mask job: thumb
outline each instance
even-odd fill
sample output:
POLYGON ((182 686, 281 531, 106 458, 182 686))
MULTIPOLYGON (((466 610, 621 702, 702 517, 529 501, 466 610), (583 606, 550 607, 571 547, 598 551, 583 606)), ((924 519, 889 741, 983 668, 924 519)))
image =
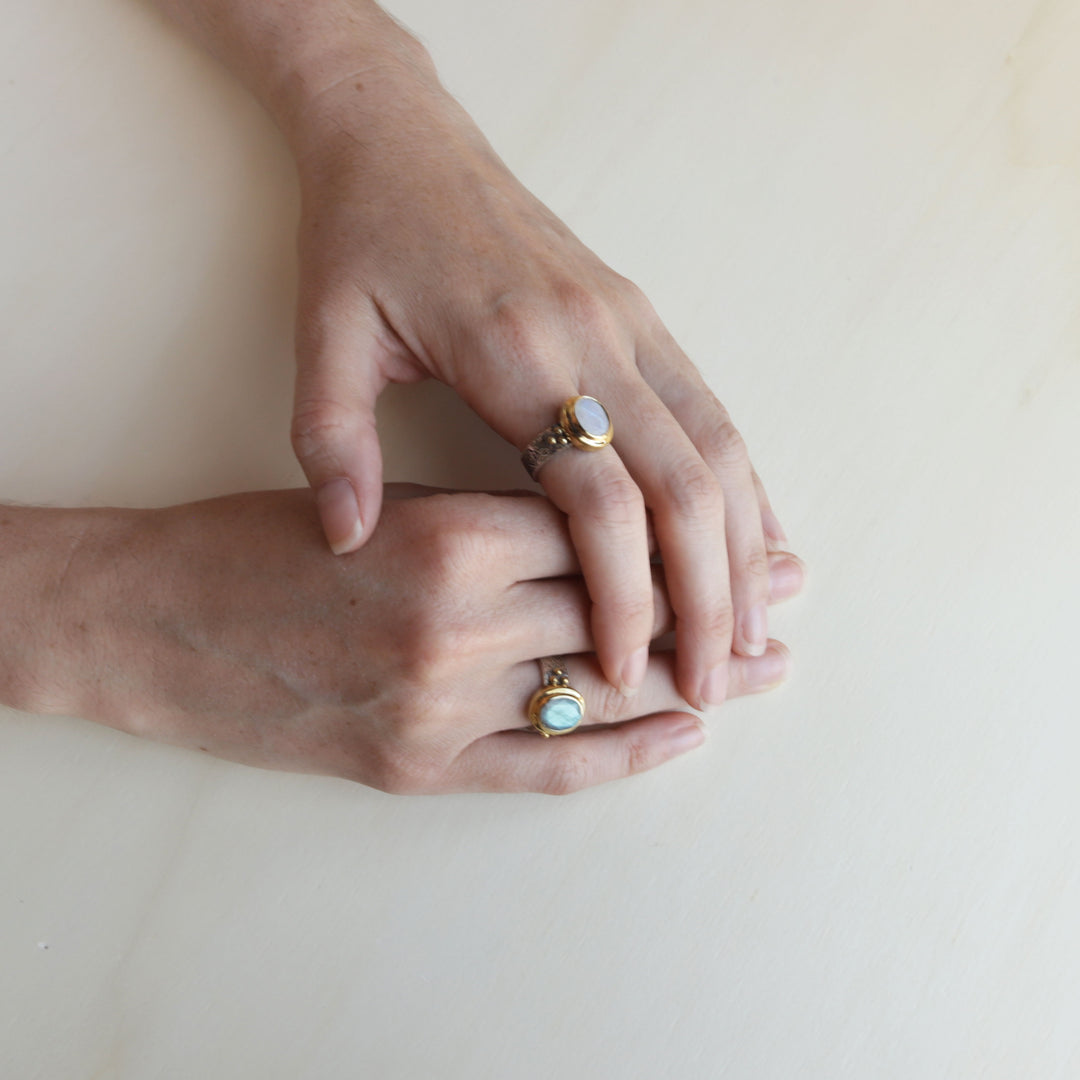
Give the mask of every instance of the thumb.
POLYGON ((376 363, 377 342, 373 334, 354 324, 339 331, 313 335, 300 328, 297 355, 298 363, 291 434, 293 448, 314 493, 324 533, 333 552, 340 555, 359 549, 376 525, 382 502, 382 461, 375 421, 375 402, 386 382, 376 363))

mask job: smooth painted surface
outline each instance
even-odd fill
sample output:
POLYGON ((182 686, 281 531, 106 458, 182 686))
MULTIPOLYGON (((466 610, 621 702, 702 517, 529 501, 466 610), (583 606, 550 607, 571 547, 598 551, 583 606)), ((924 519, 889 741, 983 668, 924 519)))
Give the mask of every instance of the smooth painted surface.
MULTIPOLYGON (((1075 1077, 1080 1071, 1080 715, 1075 684, 1080 536, 1076 419, 1080 402, 1080 3, 1054 0, 624 2, 560 0, 541 5, 403 0, 392 9, 427 40, 445 75, 515 170, 615 267, 642 285, 740 424, 795 547, 811 564, 811 589, 772 620, 798 665, 785 690, 713 714, 708 746, 658 772, 563 800, 528 797, 393 798, 341 782, 249 770, 73 721, 0 715, 0 1074, 21 1080, 333 1080, 349 1078, 704 1080, 1075 1077)), ((301 481, 288 446, 295 189, 289 161, 270 125, 231 80, 135 1, 8 3, 0 37, 0 495, 23 501, 154 504, 301 481)), ((392 477, 476 486, 521 483, 515 455, 438 386, 387 395, 381 425, 392 477)))

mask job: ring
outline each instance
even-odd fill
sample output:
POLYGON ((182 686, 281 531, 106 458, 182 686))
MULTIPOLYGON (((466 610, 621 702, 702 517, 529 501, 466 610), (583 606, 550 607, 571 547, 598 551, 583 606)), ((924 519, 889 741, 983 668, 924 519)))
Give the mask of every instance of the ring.
POLYGON ((599 450, 611 443, 613 426, 606 408, 594 397, 581 395, 569 399, 561 406, 557 422, 544 430, 527 445, 522 455, 522 463, 532 479, 536 480, 540 469, 556 454, 569 447, 585 450, 599 450))
POLYGON ((566 734, 576 729, 583 720, 585 713, 585 702, 581 694, 570 686, 565 661, 562 657, 543 657, 539 661, 542 677, 542 686, 533 694, 528 706, 528 716, 531 723, 544 737, 566 734))

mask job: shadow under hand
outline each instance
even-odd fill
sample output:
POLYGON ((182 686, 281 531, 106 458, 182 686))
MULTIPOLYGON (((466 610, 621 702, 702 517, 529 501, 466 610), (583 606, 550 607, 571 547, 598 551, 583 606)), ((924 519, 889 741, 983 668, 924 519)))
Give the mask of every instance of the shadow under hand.
POLYGON ((434 379, 418 384, 389 386, 380 398, 377 410, 378 429, 384 457, 384 476, 387 481, 410 481, 434 486, 474 490, 523 489, 533 486, 521 464, 517 449, 493 431, 450 388, 434 379))

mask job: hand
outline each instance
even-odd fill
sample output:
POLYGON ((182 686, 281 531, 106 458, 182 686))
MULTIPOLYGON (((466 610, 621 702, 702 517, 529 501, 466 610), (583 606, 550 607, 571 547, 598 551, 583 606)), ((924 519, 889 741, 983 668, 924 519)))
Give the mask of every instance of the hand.
POLYGON ((297 383, 292 441, 317 496, 325 530, 335 552, 354 551, 374 530, 383 482, 373 407, 384 385, 434 376, 447 383, 493 428, 520 449, 554 420, 560 403, 577 393, 595 396, 610 409, 616 430, 613 446, 594 454, 566 450, 544 466, 539 479, 553 502, 564 511, 592 601, 592 627, 601 666, 610 683, 629 694, 643 683, 654 616, 646 532, 647 510, 654 522, 678 633, 676 681, 684 698, 699 708, 725 699, 729 653, 761 655, 767 641, 768 547, 785 539, 728 414, 635 286, 609 269, 511 175, 461 108, 440 87, 432 72, 420 61, 339 78, 292 120, 303 188, 297 383))
MULTIPOLYGON (((44 675, 21 682, 43 688, 51 710, 86 716, 134 733, 262 767, 346 777, 387 791, 421 793, 474 790, 566 792, 653 767, 701 743, 704 733, 680 700, 670 652, 651 656, 640 693, 632 703, 609 687, 589 654, 588 600, 563 517, 542 497, 460 494, 388 499, 379 530, 358 554, 336 559, 325 547, 309 491, 244 494, 165 510, 81 512, 78 543, 64 547, 64 574, 49 567, 48 580, 63 579, 62 606, 49 616, 44 675), (569 735, 545 740, 526 723, 524 707, 540 680, 537 656, 567 653, 572 679, 588 704, 587 725, 569 735)), ((732 693, 766 689, 782 679, 787 651, 775 642, 763 657, 732 660, 732 693)), ((797 560, 776 555, 778 594, 790 594, 802 582, 797 560)), ((654 637, 669 629, 673 616, 661 589, 654 587, 654 637)))

